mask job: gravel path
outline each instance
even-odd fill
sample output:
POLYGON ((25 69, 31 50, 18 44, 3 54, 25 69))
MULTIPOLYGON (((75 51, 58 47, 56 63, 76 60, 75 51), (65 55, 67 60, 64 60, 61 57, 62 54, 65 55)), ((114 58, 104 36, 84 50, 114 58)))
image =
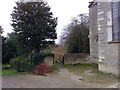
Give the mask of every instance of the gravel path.
MULTIPOLYGON (((73 74, 74 73, 69 73, 67 69, 60 69, 58 73, 54 74, 49 74, 48 76, 44 76, 30 75, 13 76, 3 76, 2 79, 2 87, 5 88, 102 88, 101 86, 97 84, 95 85, 88 83, 83 83, 81 79, 80 81, 81 77, 79 77, 73 74)), ((109 89, 109 86, 108 87, 109 89)))

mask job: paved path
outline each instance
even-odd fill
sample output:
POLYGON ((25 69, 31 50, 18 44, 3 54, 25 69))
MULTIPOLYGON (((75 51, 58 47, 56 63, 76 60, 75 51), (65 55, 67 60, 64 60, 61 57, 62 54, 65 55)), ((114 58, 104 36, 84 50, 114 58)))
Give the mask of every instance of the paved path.
POLYGON ((58 73, 56 74, 51 74, 53 75, 49 74, 48 76, 44 76, 30 75, 13 76, 3 76, 2 85, 3 88, 101 88, 101 86, 97 85, 98 84, 94 85, 93 85, 89 83, 84 83, 80 80, 78 79, 81 78, 77 76, 72 73, 69 73, 67 69, 60 69, 58 73))
POLYGON ((108 88, 120 88, 120 84, 116 83, 114 84, 107 87, 108 88))

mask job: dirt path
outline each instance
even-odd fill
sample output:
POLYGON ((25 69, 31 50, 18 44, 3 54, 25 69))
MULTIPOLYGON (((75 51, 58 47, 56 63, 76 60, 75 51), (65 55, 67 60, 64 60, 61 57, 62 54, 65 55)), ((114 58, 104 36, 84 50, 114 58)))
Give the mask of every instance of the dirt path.
MULTIPOLYGON (((78 80, 82 77, 79 77, 75 75, 72 73, 68 72, 68 70, 66 69, 60 69, 59 72, 52 74, 47 75, 49 76, 43 76, 29 75, 13 76, 3 76, 2 79, 2 87, 5 88, 97 88, 106 87, 104 86, 102 86, 98 84, 94 85, 89 83, 83 83, 82 80, 78 80)), ((109 87, 109 86, 105 86, 107 87, 109 87)))

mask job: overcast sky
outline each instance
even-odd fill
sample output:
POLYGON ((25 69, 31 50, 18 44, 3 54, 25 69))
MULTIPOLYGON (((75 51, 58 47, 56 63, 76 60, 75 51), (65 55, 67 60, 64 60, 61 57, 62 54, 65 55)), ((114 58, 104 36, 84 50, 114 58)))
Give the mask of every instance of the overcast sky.
MULTIPOLYGON (((89 9, 88 8, 89 2, 92 0, 47 0, 48 3, 51 8, 51 10, 56 18, 57 16, 58 18, 58 22, 57 31, 58 37, 59 37, 64 27, 69 23, 72 18, 73 17, 77 16, 79 14, 84 13, 88 13, 89 9)), ((15 5, 15 1, 18 1, 16 0, 1 0, 0 5, 0 26, 1 24, 4 29, 4 31, 3 35, 5 36, 12 31, 12 27, 10 26, 11 20, 10 15, 12 12, 13 8, 15 5)), ((58 42, 58 41, 59 40, 55 41, 58 42)))

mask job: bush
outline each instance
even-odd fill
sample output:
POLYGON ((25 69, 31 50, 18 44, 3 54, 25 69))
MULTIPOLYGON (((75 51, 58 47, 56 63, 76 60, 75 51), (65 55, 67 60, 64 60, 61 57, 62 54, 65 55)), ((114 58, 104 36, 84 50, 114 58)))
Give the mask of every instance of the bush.
POLYGON ((36 65, 39 63, 43 63, 44 61, 44 53, 35 52, 30 54, 30 59, 33 64, 36 65))
POLYGON ((54 57, 54 54, 49 52, 35 52, 30 54, 30 58, 32 62, 32 64, 33 62, 35 66, 36 65, 40 63, 40 64, 44 63, 44 58, 48 56, 50 56, 54 57))
POLYGON ((10 69, 12 67, 8 64, 4 64, 3 66, 2 64, 2 69, 10 69))
POLYGON ((19 72, 27 71, 30 65, 29 59, 25 56, 19 56, 13 59, 11 59, 10 63, 11 67, 15 69, 19 72))
POLYGON ((51 69, 48 65, 44 64, 39 64, 35 66, 35 74, 39 75, 43 75, 43 74, 51 72, 51 69))
MULTIPOLYGON (((47 66, 46 66, 41 63, 44 63, 44 58, 47 56, 52 55, 54 54, 48 54, 47 52, 47 54, 44 52, 32 52, 34 53, 25 54, 21 56, 19 56, 13 59, 11 59, 10 63, 11 67, 15 69, 19 72, 26 71, 34 71, 35 66, 37 66, 38 65, 39 66, 39 63, 43 66, 40 66, 41 67, 43 68, 44 66, 47 70, 47 66)), ((38 70, 37 70, 38 72, 40 71, 38 70)))

